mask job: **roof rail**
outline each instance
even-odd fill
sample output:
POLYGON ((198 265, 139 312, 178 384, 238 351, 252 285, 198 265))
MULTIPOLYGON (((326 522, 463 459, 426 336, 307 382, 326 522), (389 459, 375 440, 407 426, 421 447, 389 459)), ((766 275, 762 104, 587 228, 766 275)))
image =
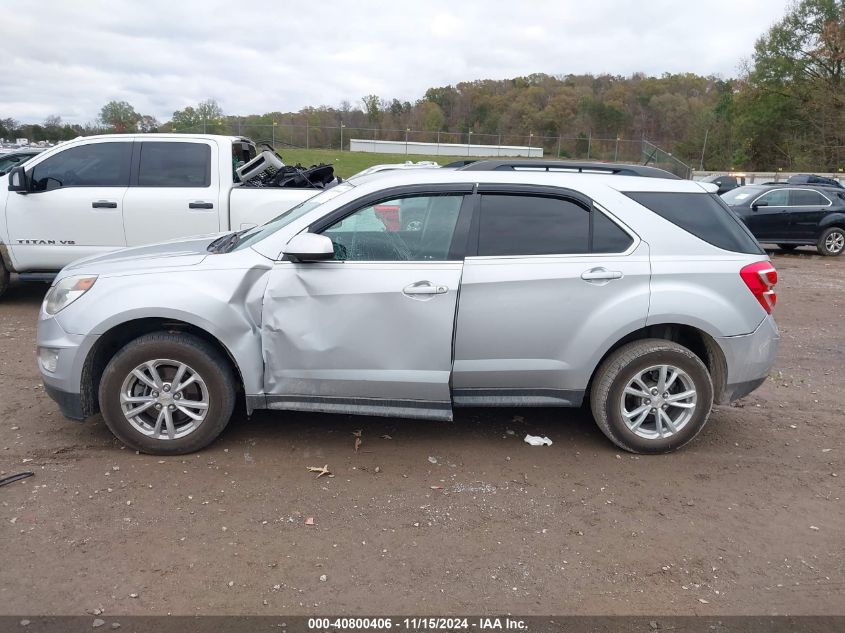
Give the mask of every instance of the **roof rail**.
POLYGON ((669 179, 681 179, 680 177, 665 170, 654 167, 630 164, 622 164, 598 162, 585 162, 554 160, 518 160, 497 159, 493 160, 478 160, 457 169, 461 171, 535 171, 583 173, 632 176, 669 179))

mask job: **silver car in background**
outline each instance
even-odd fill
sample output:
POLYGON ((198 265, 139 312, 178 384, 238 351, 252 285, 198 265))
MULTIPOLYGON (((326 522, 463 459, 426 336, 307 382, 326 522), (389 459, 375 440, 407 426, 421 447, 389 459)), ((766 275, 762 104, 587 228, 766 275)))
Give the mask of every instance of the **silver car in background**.
POLYGON ((713 402, 725 403, 748 394, 764 381, 777 354, 778 330, 772 317, 777 273, 753 237, 721 200, 694 182, 618 175, 484 171, 467 172, 431 169, 365 176, 325 191, 265 225, 246 231, 134 248, 75 262, 60 273, 44 301, 37 330, 38 360, 46 388, 68 418, 84 419, 100 411, 110 429, 125 445, 152 454, 179 454, 201 449, 222 433, 240 393, 247 409, 330 412, 450 420, 456 407, 577 407, 587 402, 600 428, 615 445, 632 452, 669 452, 692 440, 706 423, 713 402))

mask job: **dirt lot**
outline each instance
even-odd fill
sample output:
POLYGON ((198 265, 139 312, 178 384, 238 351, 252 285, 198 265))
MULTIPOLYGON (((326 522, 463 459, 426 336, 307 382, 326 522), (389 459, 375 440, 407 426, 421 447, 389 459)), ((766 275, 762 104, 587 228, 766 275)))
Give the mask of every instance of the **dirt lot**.
POLYGON ((44 286, 15 285, 0 304, 0 469, 6 474, 32 469, 36 476, 0 489, 0 614, 86 614, 102 608, 108 614, 476 613, 569 614, 845 614, 845 512, 843 508, 845 391, 842 386, 845 305, 845 259, 820 258, 809 251, 774 257, 781 279, 777 317, 784 337, 773 379, 735 406, 716 408, 707 428, 691 446, 671 456, 637 457, 615 451, 582 410, 466 410, 451 424, 342 416, 266 413, 236 419, 211 449, 183 458, 151 458, 120 447, 100 420, 81 424, 65 421, 41 387, 33 356, 35 321, 44 286), (533 448, 521 441, 526 432, 550 435, 553 447, 533 448), (316 479, 305 467, 329 465, 336 477, 316 479), (361 428, 363 445, 354 453, 352 432, 361 428))

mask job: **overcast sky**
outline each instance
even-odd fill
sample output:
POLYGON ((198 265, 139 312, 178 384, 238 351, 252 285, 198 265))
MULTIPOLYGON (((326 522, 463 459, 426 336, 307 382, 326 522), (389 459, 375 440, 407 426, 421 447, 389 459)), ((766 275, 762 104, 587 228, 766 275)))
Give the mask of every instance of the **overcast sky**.
POLYGON ((0 118, 11 117, 24 122, 39 122, 52 113, 77 124, 95 120, 102 105, 111 100, 127 100, 140 112, 167 121, 173 111, 210 97, 216 99, 228 115, 297 110, 308 105, 337 105, 345 99, 360 107, 363 94, 414 101, 429 87, 485 78, 506 78, 540 72, 555 74, 581 73, 688 72, 736 77, 741 61, 750 57, 755 39, 783 14, 790 0, 450 0, 250 2, 174 0, 41 0, 4 5, 0 24, 3 64, 0 73, 0 118))

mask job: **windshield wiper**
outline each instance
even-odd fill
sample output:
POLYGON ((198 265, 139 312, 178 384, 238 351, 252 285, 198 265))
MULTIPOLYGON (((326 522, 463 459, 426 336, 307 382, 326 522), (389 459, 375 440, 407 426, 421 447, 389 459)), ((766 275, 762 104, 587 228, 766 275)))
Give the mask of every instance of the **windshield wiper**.
POLYGON ((239 242, 242 231, 234 232, 223 236, 215 240, 208 245, 207 249, 209 252, 217 254, 230 252, 239 242))

